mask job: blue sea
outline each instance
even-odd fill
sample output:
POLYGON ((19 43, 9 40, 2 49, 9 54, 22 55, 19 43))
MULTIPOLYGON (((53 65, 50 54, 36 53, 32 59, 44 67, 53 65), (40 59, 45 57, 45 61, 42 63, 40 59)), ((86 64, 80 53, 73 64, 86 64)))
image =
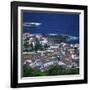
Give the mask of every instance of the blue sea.
POLYGON ((79 44, 79 39, 75 40, 65 41, 65 43, 74 44, 79 44))

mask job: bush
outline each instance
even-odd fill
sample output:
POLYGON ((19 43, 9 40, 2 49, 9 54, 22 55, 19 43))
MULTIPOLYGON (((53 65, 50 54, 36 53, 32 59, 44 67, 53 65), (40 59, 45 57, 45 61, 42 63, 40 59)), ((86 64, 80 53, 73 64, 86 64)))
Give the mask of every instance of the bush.
POLYGON ((23 77, 27 77, 38 76, 46 76, 46 73, 44 72, 42 72, 38 69, 33 69, 28 66, 24 65, 23 68, 23 77))
POLYGON ((68 75, 79 74, 79 69, 77 68, 68 68, 66 69, 61 66, 57 65, 54 65, 52 66, 47 70, 43 72, 38 69, 35 68, 33 69, 28 66, 24 65, 23 68, 23 76, 26 77, 40 76, 46 76, 59 75, 68 75))

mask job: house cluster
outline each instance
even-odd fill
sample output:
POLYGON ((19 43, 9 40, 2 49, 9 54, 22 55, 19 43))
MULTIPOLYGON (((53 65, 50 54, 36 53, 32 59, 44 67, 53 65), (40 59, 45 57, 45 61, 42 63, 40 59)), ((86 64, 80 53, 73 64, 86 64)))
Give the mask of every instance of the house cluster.
MULTIPOLYGON (((49 47, 45 48, 47 49, 41 50, 37 50, 37 52, 33 51, 23 51, 23 62, 26 66, 27 65, 32 68, 36 68, 42 71, 48 70, 51 65, 59 65, 65 68, 79 68, 79 44, 70 44, 62 42, 57 44, 55 43, 48 42, 48 38, 46 37, 41 36, 43 35, 38 34, 34 35, 36 34, 24 33, 23 36, 23 43, 28 42, 28 44, 29 46, 32 42, 34 48, 35 46, 36 40, 39 39, 37 40, 41 42, 40 43, 43 47, 46 43, 49 47)), ((25 50, 25 47, 24 48, 25 50)))

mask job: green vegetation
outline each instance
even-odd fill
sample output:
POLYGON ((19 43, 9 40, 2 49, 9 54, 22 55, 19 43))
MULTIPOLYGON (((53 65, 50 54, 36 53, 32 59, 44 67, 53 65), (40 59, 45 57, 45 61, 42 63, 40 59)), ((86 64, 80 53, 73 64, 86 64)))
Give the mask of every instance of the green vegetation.
POLYGON ((37 39, 34 50, 35 50, 36 53, 38 50, 43 50, 43 47, 37 39))
POLYGON ((24 64, 23 71, 23 76, 26 77, 39 76, 45 76, 48 75, 44 72, 41 72, 41 71, 37 69, 33 69, 25 65, 24 64))
POLYGON ((48 44, 42 45, 39 40, 36 39, 35 42, 35 48, 32 43, 30 45, 27 38, 24 44, 23 43, 24 50, 22 51, 30 52, 28 51, 33 51, 37 52, 38 50, 42 50, 40 51, 45 50, 50 46, 46 45, 48 44))
POLYGON ((33 69, 25 65, 23 67, 23 76, 26 77, 40 76, 46 76, 59 75, 66 75, 79 74, 79 69, 75 68, 71 68, 70 70, 70 68, 66 69, 58 65, 51 66, 47 71, 42 72, 38 69, 34 68, 36 69, 33 69))

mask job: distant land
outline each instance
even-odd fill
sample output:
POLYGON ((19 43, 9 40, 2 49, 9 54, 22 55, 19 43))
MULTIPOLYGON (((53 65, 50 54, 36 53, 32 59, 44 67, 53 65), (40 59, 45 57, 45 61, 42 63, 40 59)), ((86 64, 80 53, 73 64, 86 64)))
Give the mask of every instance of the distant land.
MULTIPOLYGON (((67 34, 63 34, 51 33, 47 34, 39 33, 33 33, 35 34, 30 33, 33 35, 41 35, 48 38, 49 40, 53 40, 57 43, 63 42, 71 44, 77 44, 75 43, 79 44, 79 37, 77 36, 72 36, 67 34)), ((28 31, 28 33, 29 33, 29 32, 28 31)))

